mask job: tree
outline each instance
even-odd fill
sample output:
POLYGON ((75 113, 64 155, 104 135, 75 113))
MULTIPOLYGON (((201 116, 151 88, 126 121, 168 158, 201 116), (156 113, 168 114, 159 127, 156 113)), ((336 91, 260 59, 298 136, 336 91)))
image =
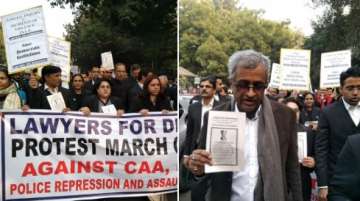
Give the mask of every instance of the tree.
POLYGON ((321 54, 325 52, 342 50, 347 49, 351 49, 352 53, 352 65, 359 65, 360 63, 360 6, 357 0, 312 0, 316 7, 324 7, 325 11, 320 19, 314 22, 313 21, 314 34, 312 34, 310 38, 306 39, 304 47, 312 50, 311 75, 313 86, 317 88, 319 85, 320 70, 321 54), (349 9, 349 13, 343 12, 349 9))
POLYGON ((84 0, 50 0, 51 5, 56 6, 63 6, 68 3, 74 9, 76 13, 73 26, 70 24, 66 25, 67 34, 66 39, 72 42, 72 55, 74 63, 86 69, 94 65, 100 65, 100 53, 111 50, 115 61, 116 62, 124 62, 128 64, 139 63, 149 70, 176 75, 177 56, 177 32, 176 1, 170 0, 105 0, 96 1, 84 0))
POLYGON ((2 38, 3 34, 2 26, 0 23, 0 37, 1 35, 0 40, 0 64, 6 65, 6 60, 5 47, 3 37, 2 38))
POLYGON ((261 18, 262 11, 236 7, 237 1, 233 0, 202 0, 198 1, 190 0, 182 0, 180 3, 180 42, 179 46, 180 50, 180 65, 186 67, 191 71, 200 75, 215 74, 225 78, 228 72, 226 67, 227 61, 229 56, 236 51, 246 49, 254 49, 268 55, 273 62, 279 62, 280 48, 301 48, 303 44, 304 38, 302 34, 289 28, 289 22, 275 22, 261 18))

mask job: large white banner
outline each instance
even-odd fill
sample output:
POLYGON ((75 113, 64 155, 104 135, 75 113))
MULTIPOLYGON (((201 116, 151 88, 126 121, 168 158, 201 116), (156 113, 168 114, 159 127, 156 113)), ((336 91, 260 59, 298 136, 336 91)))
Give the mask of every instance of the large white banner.
POLYGON ((3 200, 77 200, 94 198, 143 196, 158 193, 175 192, 178 184, 177 130, 177 117, 176 113, 161 114, 152 112, 149 116, 140 116, 136 114, 127 114, 120 118, 108 115, 103 115, 95 113, 88 117, 78 113, 63 113, 31 111, 26 113, 22 112, 5 112, 1 122, 1 176, 3 200))
POLYGON ((324 53, 321 54, 321 67, 320 84, 320 88, 324 89, 326 88, 330 88, 339 87, 340 85, 340 76, 341 72, 346 70, 347 68, 351 67, 351 50, 345 50, 341 51, 337 51, 324 53))
POLYGON ((1 17, 2 23, 4 40, 6 52, 6 56, 9 73, 13 73, 21 71, 28 68, 34 68, 43 66, 49 63, 49 50, 44 18, 42 7, 39 6, 4 16, 1 17))
POLYGON ((62 81, 66 82, 70 82, 70 73, 71 65, 70 67, 71 57, 71 43, 67 41, 58 38, 52 37, 48 37, 49 41, 50 59, 50 63, 61 68, 62 72, 61 71, 62 81))
POLYGON ((285 49, 281 49, 280 63, 281 67, 281 76, 280 89, 293 90, 309 90, 310 86, 310 64, 311 50, 285 49))
POLYGON ((278 88, 280 87, 281 75, 281 68, 280 64, 274 63, 273 62, 271 73, 271 77, 269 85, 269 87, 274 88, 278 88))

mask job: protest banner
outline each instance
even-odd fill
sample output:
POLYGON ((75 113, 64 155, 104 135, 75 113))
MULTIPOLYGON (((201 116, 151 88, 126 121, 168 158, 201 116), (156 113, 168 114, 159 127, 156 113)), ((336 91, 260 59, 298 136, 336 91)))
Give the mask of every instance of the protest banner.
POLYGON ((310 63, 311 51, 309 50, 285 49, 283 47, 281 50, 280 62, 281 68, 281 72, 280 89, 289 90, 309 90, 310 86, 310 63))
POLYGON ((111 51, 107 52, 105 52, 101 54, 102 66, 103 67, 107 69, 114 69, 114 66, 113 59, 111 51))
POLYGON ((127 114, 121 117, 95 113, 90 116, 84 116, 79 112, 60 113, 44 111, 32 111, 26 112, 3 111, 1 125, 1 176, 3 200, 75 200, 95 198, 144 196, 159 193, 175 192, 178 184, 177 155, 177 114, 173 112, 165 114, 157 113, 151 113, 147 116, 141 116, 137 114, 127 114))
POLYGON ((269 87, 273 88, 277 88, 277 90, 280 86, 281 72, 281 68, 280 64, 274 63, 273 62, 271 73, 271 77, 269 85, 269 87))
POLYGON ((320 84, 320 88, 322 89, 338 87, 340 86, 340 76, 341 72, 346 70, 347 68, 351 67, 351 50, 345 50, 341 51, 337 51, 324 53, 321 54, 321 65, 320 84))
POLYGON ((4 40, 8 69, 9 73, 13 73, 29 69, 43 66, 49 63, 49 49, 42 6, 35 7, 25 10, 4 16, 1 19, 2 23, 4 40))
POLYGON ((71 65, 70 67, 71 57, 71 43, 67 41, 57 38, 53 37, 49 37, 48 39, 49 41, 50 61, 51 64, 57 66, 61 68, 61 78, 63 82, 70 82, 70 73, 71 65))

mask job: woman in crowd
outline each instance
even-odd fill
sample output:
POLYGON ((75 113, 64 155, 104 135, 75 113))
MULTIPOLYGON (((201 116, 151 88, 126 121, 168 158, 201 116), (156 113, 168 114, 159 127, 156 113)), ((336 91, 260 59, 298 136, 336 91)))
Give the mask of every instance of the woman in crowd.
POLYGON ((297 124, 297 132, 306 132, 307 142, 307 147, 303 147, 303 149, 307 149, 307 156, 298 159, 301 161, 300 167, 301 177, 303 196, 303 200, 306 201, 310 201, 311 199, 311 177, 310 175, 313 170, 314 172, 315 164, 314 155, 315 149, 314 151, 315 141, 315 136, 312 130, 308 128, 305 127, 299 123, 299 119, 301 107, 300 103, 293 97, 288 97, 290 98, 285 99, 284 103, 295 112, 296 116, 297 124))
POLYGON ((72 78, 70 82, 70 92, 72 104, 72 106, 71 110, 78 111, 81 107, 82 102, 85 95, 84 82, 84 80, 81 74, 76 74, 72 76, 72 78))
POLYGON ((317 123, 319 119, 320 115, 320 108, 316 107, 315 104, 315 97, 312 93, 308 92, 304 94, 304 107, 300 114, 300 121, 299 119, 300 124, 304 125, 314 130, 318 129, 317 128, 317 123))
POLYGON ((124 108, 122 100, 117 97, 111 96, 111 84, 109 80, 105 79, 100 79, 95 83, 94 88, 94 94, 96 94, 89 97, 85 97, 83 100, 82 106, 80 109, 81 113, 82 111, 85 115, 89 115, 91 111, 92 112, 97 112, 115 114, 120 117, 124 112, 124 108))
POLYGON ((3 66, 0 66, 0 109, 21 109, 24 104, 25 104, 25 93, 18 88, 15 82, 13 82, 9 76, 7 69, 3 66))
POLYGON ((164 112, 172 110, 171 106, 170 101, 161 91, 161 86, 159 78, 156 76, 152 75, 145 80, 143 87, 143 91, 141 95, 134 100, 130 107, 130 112, 140 112, 141 114, 146 115, 150 112, 155 111, 159 111, 164 112))

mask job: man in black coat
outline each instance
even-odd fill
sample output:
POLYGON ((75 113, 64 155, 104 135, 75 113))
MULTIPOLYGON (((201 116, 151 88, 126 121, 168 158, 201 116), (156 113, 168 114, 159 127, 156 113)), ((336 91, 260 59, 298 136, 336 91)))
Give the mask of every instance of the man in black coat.
POLYGON ((329 198, 330 201, 356 201, 360 200, 360 193, 359 189, 360 181, 360 135, 353 135, 348 137, 346 142, 342 150, 339 155, 337 163, 334 170, 334 174, 332 179, 330 183, 330 188, 335 190, 334 191, 330 191, 329 198))
POLYGON ((122 63, 117 63, 115 66, 115 71, 114 69, 115 74, 115 78, 111 79, 112 87, 112 96, 114 96, 119 98, 124 101, 123 102, 125 109, 127 112, 129 109, 128 96, 128 92, 131 88, 131 84, 128 78, 127 77, 126 65, 122 63))
MULTIPOLYGON (((186 136, 184 144, 181 147, 180 154, 181 160, 183 155, 187 156, 191 154, 193 150, 197 147, 203 119, 205 112, 220 104, 220 102, 216 101, 214 97, 216 91, 215 86, 216 82, 213 76, 209 76, 202 79, 200 83, 200 93, 201 97, 200 101, 195 102, 190 105, 188 110, 186 136)), ((190 189, 191 191, 191 199, 199 201, 204 200, 204 193, 203 193, 206 189, 206 181, 190 184, 193 181, 189 178, 192 178, 192 174, 187 170, 183 168, 181 173, 183 177, 180 182, 180 191, 184 192, 190 189)))
POLYGON ((320 189, 319 194, 320 200, 326 200, 327 198, 329 181, 333 175, 338 156, 348 136, 358 133, 360 133, 359 119, 360 113, 359 101, 360 101, 360 67, 352 67, 340 74, 340 93, 342 94, 342 98, 338 101, 324 108, 320 116, 319 123, 319 132, 315 138, 315 159, 317 163, 316 168, 316 172, 318 180, 318 185, 320 189))
POLYGON ((28 91, 29 103, 30 103, 29 107, 32 109, 51 109, 50 105, 48 101, 47 96, 57 93, 61 93, 62 96, 64 100, 66 107, 63 111, 69 111, 71 107, 72 108, 73 108, 71 99, 70 92, 68 89, 61 87, 61 70, 60 68, 56 66, 48 65, 49 66, 45 66, 42 70, 42 79, 44 83, 41 87, 28 91))
POLYGON ((100 70, 98 66, 92 66, 90 71, 89 72, 89 81, 85 82, 84 87, 85 91, 88 93, 92 93, 93 91, 94 86, 97 79, 99 79, 99 74, 100 70))

